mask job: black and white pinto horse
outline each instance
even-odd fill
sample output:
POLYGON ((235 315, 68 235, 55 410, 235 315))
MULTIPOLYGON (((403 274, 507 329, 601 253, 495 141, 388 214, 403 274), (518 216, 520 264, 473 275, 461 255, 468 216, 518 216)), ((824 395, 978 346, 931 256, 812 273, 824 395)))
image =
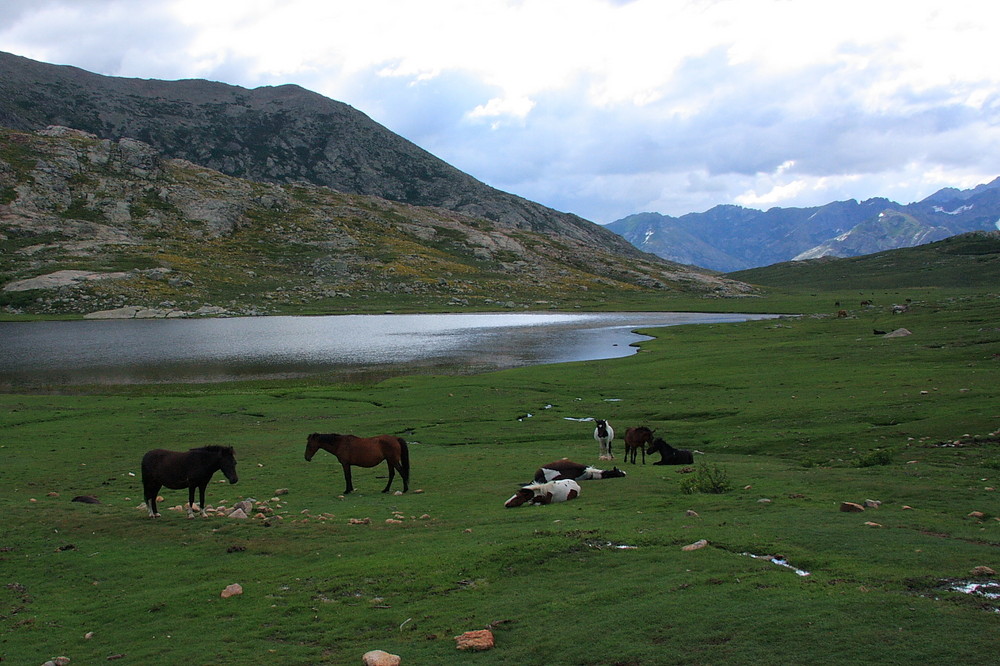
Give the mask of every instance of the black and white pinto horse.
POLYGON ((594 437, 599 444, 600 451, 599 456, 599 460, 612 460, 614 458, 611 447, 611 443, 614 437, 614 431, 607 420, 597 419, 594 433, 594 437))
POLYGON ((672 465, 693 464, 693 453, 689 450, 677 449, 668 444, 661 438, 655 438, 646 450, 646 454, 660 453, 662 459, 652 464, 657 465, 672 465))
POLYGON ((573 479, 561 479, 540 483, 534 483, 524 486, 505 502, 504 507, 513 508, 528 503, 535 505, 546 505, 551 503, 567 501, 577 498, 580 492, 580 485, 573 479))
POLYGON ((547 464, 537 469, 534 475, 534 482, 541 483, 565 479, 570 479, 577 481, 625 477, 626 473, 616 467, 610 470, 604 470, 574 462, 565 458, 547 464))

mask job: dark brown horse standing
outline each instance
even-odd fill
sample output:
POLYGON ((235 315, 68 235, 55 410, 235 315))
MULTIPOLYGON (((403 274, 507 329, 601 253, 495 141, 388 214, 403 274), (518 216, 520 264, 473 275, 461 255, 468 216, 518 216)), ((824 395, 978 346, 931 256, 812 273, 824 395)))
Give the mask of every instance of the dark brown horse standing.
POLYGON ((625 452, 625 461, 627 462, 631 456, 631 463, 635 464, 637 450, 643 454, 641 458, 643 466, 645 463, 645 457, 646 451, 643 444, 652 444, 653 438, 653 431, 649 428, 645 426, 639 426, 637 427, 629 427, 626 431, 624 438, 625 452))
POLYGON ((390 435, 382 435, 364 438, 348 434, 324 434, 314 433, 308 436, 305 457, 306 461, 310 461, 319 449, 323 449, 336 456, 343 468, 346 485, 345 495, 354 490, 350 465, 371 468, 386 460, 389 472, 388 481, 382 492, 389 492, 397 470, 403 481, 403 492, 408 491, 410 466, 407 443, 401 438, 390 435))
POLYGON ((199 504, 201 515, 205 516, 205 490, 215 471, 221 470, 231 485, 238 482, 234 449, 230 447, 211 445, 182 452, 159 449, 150 450, 142 457, 141 468, 145 502, 151 518, 160 517, 156 504, 157 495, 161 487, 176 489, 189 488, 188 518, 194 518, 193 508, 195 488, 200 489, 199 504))

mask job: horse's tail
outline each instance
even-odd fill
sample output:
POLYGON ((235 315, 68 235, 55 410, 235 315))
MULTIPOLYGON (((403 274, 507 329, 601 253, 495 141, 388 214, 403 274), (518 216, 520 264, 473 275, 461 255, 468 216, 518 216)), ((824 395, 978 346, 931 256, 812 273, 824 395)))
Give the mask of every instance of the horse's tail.
POLYGON ((405 484, 409 483, 410 463, 408 445, 406 441, 402 438, 397 437, 400 447, 400 472, 405 484))

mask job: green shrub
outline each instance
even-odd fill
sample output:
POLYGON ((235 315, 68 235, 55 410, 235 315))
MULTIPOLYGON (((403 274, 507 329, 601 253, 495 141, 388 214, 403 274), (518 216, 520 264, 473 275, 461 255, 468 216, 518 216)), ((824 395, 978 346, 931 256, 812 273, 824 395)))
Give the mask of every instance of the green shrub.
POLYGON ((680 484, 681 491, 686 494, 702 493, 715 494, 721 494, 733 489, 725 468, 713 464, 699 466, 693 475, 683 479, 680 484))
POLYGON ((892 452, 888 449, 875 449, 861 455, 852 461, 855 467, 868 467, 889 465, 892 461, 892 452))

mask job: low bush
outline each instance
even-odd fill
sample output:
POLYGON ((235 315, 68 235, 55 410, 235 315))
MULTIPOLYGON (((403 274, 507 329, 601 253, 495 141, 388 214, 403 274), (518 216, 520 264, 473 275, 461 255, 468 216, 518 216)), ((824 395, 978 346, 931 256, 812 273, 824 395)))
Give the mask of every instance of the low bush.
POLYGON ((720 494, 730 491, 732 487, 726 469, 714 464, 709 465, 702 465, 697 468, 694 474, 683 479, 680 484, 681 491, 686 494, 702 493, 713 494, 720 494))

